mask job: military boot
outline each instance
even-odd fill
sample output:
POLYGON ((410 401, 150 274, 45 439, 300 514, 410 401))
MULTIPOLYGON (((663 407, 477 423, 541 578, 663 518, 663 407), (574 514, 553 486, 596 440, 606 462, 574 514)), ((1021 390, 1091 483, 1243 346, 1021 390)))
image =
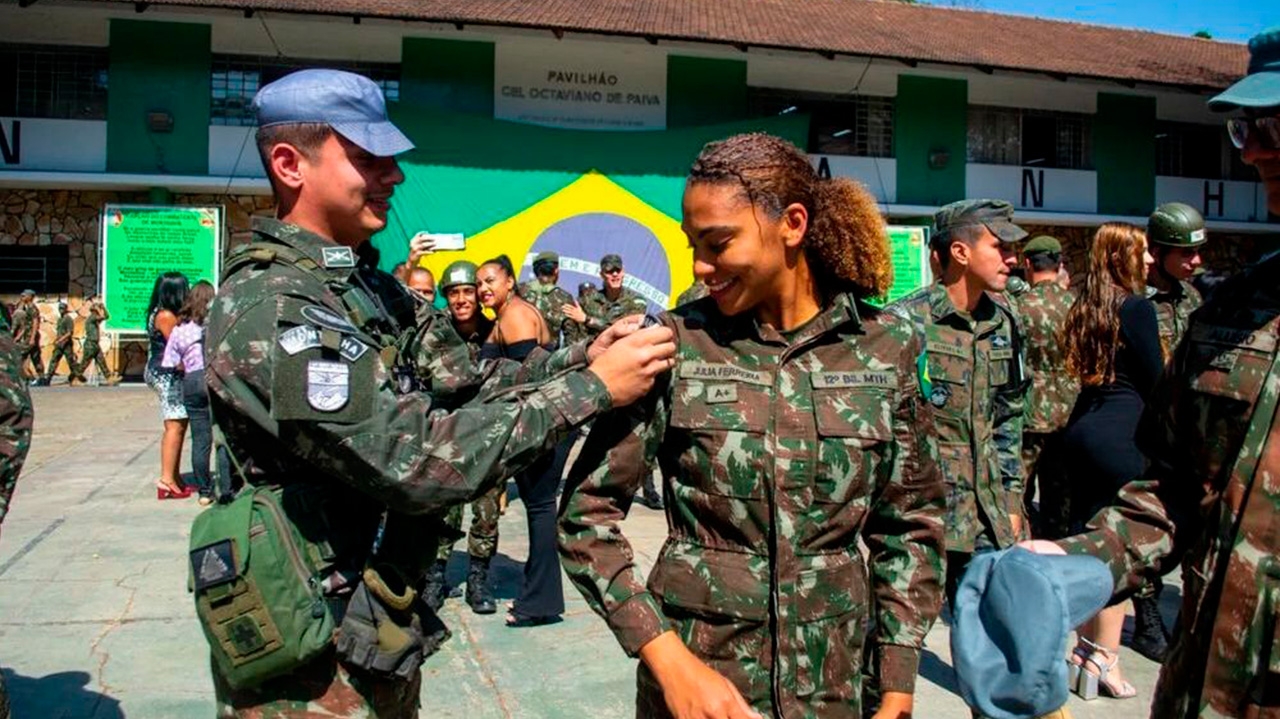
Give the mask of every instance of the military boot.
POLYGON ((1134 630, 1129 645, 1133 650, 1154 662, 1161 663, 1165 660, 1168 650, 1167 637, 1162 617, 1159 610, 1159 593, 1148 596, 1135 596, 1133 600, 1135 612, 1134 630))
POLYGON ((489 584, 489 559, 471 556, 466 585, 465 600, 475 614, 492 614, 496 612, 496 602, 489 584))
POLYGON ((428 571, 423 583, 421 594, 424 603, 431 608, 433 612, 438 612, 441 608, 448 591, 445 574, 447 562, 437 560, 428 571))

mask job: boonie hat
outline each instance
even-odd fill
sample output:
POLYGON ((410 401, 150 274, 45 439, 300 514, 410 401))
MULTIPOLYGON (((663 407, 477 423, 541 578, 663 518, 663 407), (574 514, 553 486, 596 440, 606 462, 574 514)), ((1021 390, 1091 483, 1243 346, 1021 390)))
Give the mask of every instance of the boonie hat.
POLYGON ((938 242, 949 241, 951 230, 961 227, 977 225, 983 225, 1003 243, 1012 243, 1020 241, 1029 234, 1011 221, 1015 210, 1011 204, 1003 200, 987 199, 969 199, 951 203, 940 208, 934 218, 934 236, 938 242))
POLYGON ((339 135, 375 156, 390 157, 413 149, 414 145, 388 118, 383 93, 376 83, 364 76, 349 72, 329 69, 308 69, 291 73, 261 88, 252 101, 259 127, 288 124, 307 123, 327 124, 339 135))
POLYGON ((1208 105, 1211 110, 1221 112, 1242 108, 1264 108, 1280 106, 1280 26, 1275 26, 1255 35, 1249 42, 1250 59, 1246 76, 1209 101, 1208 105))
POLYGON ((557 253, 550 251, 544 251, 537 254, 533 261, 534 265, 545 262, 553 263, 558 265, 560 259, 557 253))
POLYGON ((1186 204, 1178 202, 1170 202, 1158 206, 1148 220, 1147 231, 1148 240, 1153 244, 1170 247, 1195 247, 1204 244, 1207 240, 1204 218, 1196 209, 1186 204))
POLYGON ((466 285, 478 286, 477 275, 477 268, 474 263, 460 259, 448 265, 445 269, 439 286, 442 292, 455 286, 466 285))
POLYGON ((961 696, 971 708, 991 719, 1031 719, 1061 708, 1068 699, 1066 649, 1069 632, 1106 605, 1114 590, 1114 580, 1106 564, 1091 555, 1042 555, 1018 547, 974 556, 957 589, 951 638, 951 651, 961 696))
POLYGON ((601 258, 600 265, 601 270, 620 269, 623 267, 622 258, 616 254, 608 254, 601 258))
POLYGON ((553 274, 559 265, 559 257, 557 253, 548 251, 544 251, 537 254, 534 259, 532 265, 535 275, 546 275, 553 274))
POLYGON ((20 294, 23 296, 35 296, 36 292, 31 289, 23 289, 20 294))
POLYGON ((1054 237, 1046 235, 1040 235, 1029 240, 1023 248, 1023 254, 1028 255, 1040 253, 1061 253, 1062 250, 1060 242, 1054 237))

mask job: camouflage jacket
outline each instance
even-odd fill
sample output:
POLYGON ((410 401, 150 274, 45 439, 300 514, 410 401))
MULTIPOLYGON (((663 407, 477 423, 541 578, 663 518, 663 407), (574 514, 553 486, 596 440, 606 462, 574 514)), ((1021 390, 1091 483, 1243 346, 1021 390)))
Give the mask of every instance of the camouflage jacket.
MULTIPOLYGON (((357 261, 350 250, 300 228, 271 219, 254 218, 255 240, 229 255, 221 287, 206 320, 206 376, 213 419, 252 483, 312 482, 324 486, 326 499, 318 509, 333 533, 334 552, 348 562, 363 562, 385 507, 405 515, 431 513, 471 499, 541 458, 565 435, 611 405, 605 386, 590 372, 568 370, 586 357, 581 347, 541 359, 546 374, 565 368, 548 382, 521 384, 519 373, 534 371, 509 362, 490 366, 509 369, 506 389, 479 395, 461 406, 447 406, 416 387, 412 344, 417 337, 413 301, 393 277, 357 261)), ((461 345, 447 318, 437 313, 448 338, 461 345)))
POLYGON ((7 333, 0 331, 0 523, 5 519, 20 471, 30 446, 34 415, 26 380, 21 370, 21 351, 15 339, 7 333))
POLYGON ((55 344, 62 346, 69 346, 72 342, 74 338, 74 332, 75 320, 73 315, 67 313, 60 316, 56 324, 55 344))
POLYGON ((1009 515, 1022 515, 1024 480, 1021 456, 1023 403, 1027 385, 1019 331, 1011 312, 986 295, 971 316, 956 310, 943 286, 935 282, 891 304, 890 310, 912 321, 926 341, 930 387, 928 400, 935 408, 941 470, 948 487, 947 520, 947 550, 959 552, 973 552, 977 538, 985 534, 998 547, 1007 547, 1016 541, 1009 515))
POLYGON ((611 301, 607 297, 603 289, 589 296, 582 306, 587 315, 587 329, 593 334, 597 334, 621 318, 636 314, 643 314, 647 312, 647 303, 644 298, 633 290, 624 286, 617 299, 611 301))
POLYGON ((568 575, 631 655, 672 627, 694 653, 732 681, 754 707, 767 716, 859 716, 859 673, 868 607, 874 607, 882 688, 912 692, 920 646, 941 605, 944 489, 937 467, 931 412, 920 391, 918 364, 923 344, 908 322, 841 295, 820 315, 788 337, 748 318, 725 318, 708 298, 676 309, 662 319, 677 332, 677 365, 644 402, 598 419, 571 474, 560 526, 561 555, 568 575), (663 469, 669 535, 646 586, 619 524, 655 458, 663 469), (864 562, 859 537, 871 551, 864 562))
POLYGON ((1055 280, 1041 281, 1018 298, 1015 308, 1024 334, 1027 365, 1032 381, 1026 398, 1023 428, 1025 432, 1050 433, 1064 428, 1071 414, 1079 388, 1078 381, 1067 372, 1065 365, 1065 352, 1060 339, 1060 333, 1065 324, 1066 316, 1075 298, 1074 294, 1062 288, 1055 280))
POLYGON ((704 282, 696 281, 677 297, 675 304, 677 307, 700 299, 709 295, 709 291, 704 282))
POLYGON ((1194 318, 1146 409, 1139 440, 1152 463, 1146 476, 1126 484, 1113 506, 1096 515, 1086 534, 1059 542, 1070 552, 1094 554, 1109 562, 1116 580, 1118 600, 1139 587, 1152 568, 1163 573, 1169 561, 1183 556, 1183 602, 1175 640, 1162 670, 1150 716, 1160 718, 1273 716, 1280 691, 1277 621, 1280 617, 1280 442, 1280 351, 1280 256, 1274 256, 1220 286, 1194 318))
POLYGON ((1157 322, 1164 360, 1167 364, 1188 326, 1191 314, 1203 304, 1203 299, 1198 290, 1187 281, 1178 281, 1169 292, 1162 292, 1151 286, 1147 287, 1147 296, 1156 307, 1157 322))
POLYGON ((101 307, 90 311, 84 321, 84 340, 85 344, 97 344, 100 340, 100 324, 110 317, 105 307, 101 307))
POLYGON ((22 347, 30 344, 32 333, 38 331, 39 319, 38 313, 34 308, 19 304, 14 309, 11 316, 12 328, 12 335, 22 347), (33 314, 36 319, 33 323, 33 314))
POLYGON ((537 309, 552 330, 553 337, 562 345, 570 344, 587 338, 590 334, 585 326, 575 321, 564 314, 562 306, 566 304, 577 304, 572 295, 557 285, 545 285, 535 280, 520 285, 519 295, 537 309))

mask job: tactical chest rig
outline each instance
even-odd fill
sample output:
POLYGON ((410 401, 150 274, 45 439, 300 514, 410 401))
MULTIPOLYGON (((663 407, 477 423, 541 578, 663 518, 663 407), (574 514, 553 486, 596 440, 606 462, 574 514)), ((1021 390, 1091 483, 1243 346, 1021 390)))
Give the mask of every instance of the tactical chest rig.
MULTIPOLYGON (((329 483, 271 476, 272 470, 247 466, 229 449, 223 429, 214 423, 216 467, 223 488, 236 476, 246 487, 231 503, 211 508, 196 518, 191 535, 191 589, 195 592, 197 611, 220 675, 234 688, 251 687, 310 663, 335 644, 342 661, 385 677, 408 678, 449 634, 442 624, 417 598, 413 588, 419 568, 410 561, 387 562, 382 556, 434 556, 438 518, 402 518, 379 509, 367 514, 351 507, 335 508, 329 483), (361 517, 376 521, 366 528, 361 517)), ((319 345, 334 353, 353 352, 352 341, 369 346, 397 379, 397 392, 413 390, 413 367, 406 359, 415 334, 413 299, 386 277, 362 271, 348 248, 324 248, 324 268, 306 253, 284 243, 259 241, 238 248, 226 261, 223 282, 243 271, 278 264, 306 274, 338 298, 352 333, 318 327, 319 345)), ((321 310, 334 313, 315 297, 299 296, 321 310)))

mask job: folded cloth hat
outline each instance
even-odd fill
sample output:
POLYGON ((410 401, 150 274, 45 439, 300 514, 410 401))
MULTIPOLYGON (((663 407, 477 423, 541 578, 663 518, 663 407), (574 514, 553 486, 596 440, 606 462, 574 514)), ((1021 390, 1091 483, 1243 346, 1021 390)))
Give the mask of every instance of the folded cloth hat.
POLYGON ((991 719, 1027 719, 1052 712, 1067 703, 1066 645, 1069 632, 1102 609, 1113 593, 1115 583, 1106 565, 1095 557, 1084 555, 1040 555, 1017 547, 974 556, 957 589, 951 638, 952 656, 962 697, 971 708, 991 719))
MULTIPOLYGON (((1028 233, 1020 227, 1013 223, 1014 208, 1008 201, 991 199, 968 199, 950 203, 940 208, 934 215, 934 235, 938 242, 950 243, 951 230, 965 226, 984 225, 1001 243, 1016 243, 1026 238, 1028 233)), ((935 249, 943 249, 935 243, 935 249)))
POLYGON ((252 101, 259 127, 288 124, 309 123, 327 124, 337 133, 374 156, 389 157, 414 149, 414 144, 389 120, 382 89, 369 78, 351 72, 319 68, 296 71, 262 87, 252 101))

